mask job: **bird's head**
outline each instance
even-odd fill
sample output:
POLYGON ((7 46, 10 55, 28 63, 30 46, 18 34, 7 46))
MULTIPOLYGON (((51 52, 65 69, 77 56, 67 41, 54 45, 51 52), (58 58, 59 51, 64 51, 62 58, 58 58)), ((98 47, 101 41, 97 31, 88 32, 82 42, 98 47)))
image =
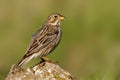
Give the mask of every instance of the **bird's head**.
POLYGON ((51 25, 60 25, 60 23, 63 19, 64 21, 64 16, 58 13, 54 13, 50 15, 47 20, 47 23, 51 25))

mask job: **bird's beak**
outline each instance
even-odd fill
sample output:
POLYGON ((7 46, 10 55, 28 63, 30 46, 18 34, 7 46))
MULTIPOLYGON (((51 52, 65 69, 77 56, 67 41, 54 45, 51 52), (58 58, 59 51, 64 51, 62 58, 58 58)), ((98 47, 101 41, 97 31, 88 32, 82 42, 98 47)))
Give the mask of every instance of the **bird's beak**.
POLYGON ((64 17, 62 16, 61 15, 60 20, 64 20, 64 17))

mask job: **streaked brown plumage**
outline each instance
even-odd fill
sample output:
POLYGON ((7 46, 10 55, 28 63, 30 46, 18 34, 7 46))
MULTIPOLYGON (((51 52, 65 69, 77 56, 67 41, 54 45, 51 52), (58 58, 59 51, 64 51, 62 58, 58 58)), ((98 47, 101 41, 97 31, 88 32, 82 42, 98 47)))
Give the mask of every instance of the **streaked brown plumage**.
POLYGON ((33 58, 39 57, 41 58, 48 55, 50 52, 54 50, 59 43, 61 38, 62 32, 60 24, 61 20, 65 19, 64 18, 61 14, 57 13, 54 13, 50 15, 42 26, 32 37, 32 39, 28 48, 25 54, 22 59, 18 64, 18 66, 21 66, 29 61, 33 58))

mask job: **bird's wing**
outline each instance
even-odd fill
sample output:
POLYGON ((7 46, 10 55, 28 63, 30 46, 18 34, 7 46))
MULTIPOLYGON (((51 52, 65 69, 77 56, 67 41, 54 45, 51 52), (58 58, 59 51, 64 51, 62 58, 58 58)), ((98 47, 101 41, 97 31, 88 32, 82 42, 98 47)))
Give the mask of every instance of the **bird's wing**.
POLYGON ((57 34, 53 34, 46 32, 48 31, 43 32, 45 31, 41 31, 45 29, 41 29, 38 33, 34 33, 36 34, 32 36, 32 39, 30 44, 25 54, 24 58, 29 56, 33 54, 33 53, 37 53, 37 52, 45 47, 52 42, 53 42, 53 41, 57 36, 57 34))

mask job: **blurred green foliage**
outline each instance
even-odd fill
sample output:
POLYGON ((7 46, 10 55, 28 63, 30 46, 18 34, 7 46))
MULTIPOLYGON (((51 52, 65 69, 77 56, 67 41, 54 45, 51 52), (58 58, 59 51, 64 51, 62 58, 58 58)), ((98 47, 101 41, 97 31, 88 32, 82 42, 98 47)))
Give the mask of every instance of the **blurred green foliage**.
MULTIPOLYGON (((66 17, 65 21, 62 22, 63 34, 62 40, 60 44, 55 51, 51 52, 53 53, 48 56, 53 60, 58 61, 61 66, 75 76, 77 80, 119 80, 120 78, 120 1, 118 0, 0 0, 0 56, 0 80, 4 79, 9 71, 11 65, 16 63, 21 59, 24 54, 24 53, 28 46, 30 39, 31 35, 40 27, 50 13, 57 12, 61 13, 66 17)), ((30 61, 26 66, 32 65, 37 63, 40 59, 37 59, 30 61)))

